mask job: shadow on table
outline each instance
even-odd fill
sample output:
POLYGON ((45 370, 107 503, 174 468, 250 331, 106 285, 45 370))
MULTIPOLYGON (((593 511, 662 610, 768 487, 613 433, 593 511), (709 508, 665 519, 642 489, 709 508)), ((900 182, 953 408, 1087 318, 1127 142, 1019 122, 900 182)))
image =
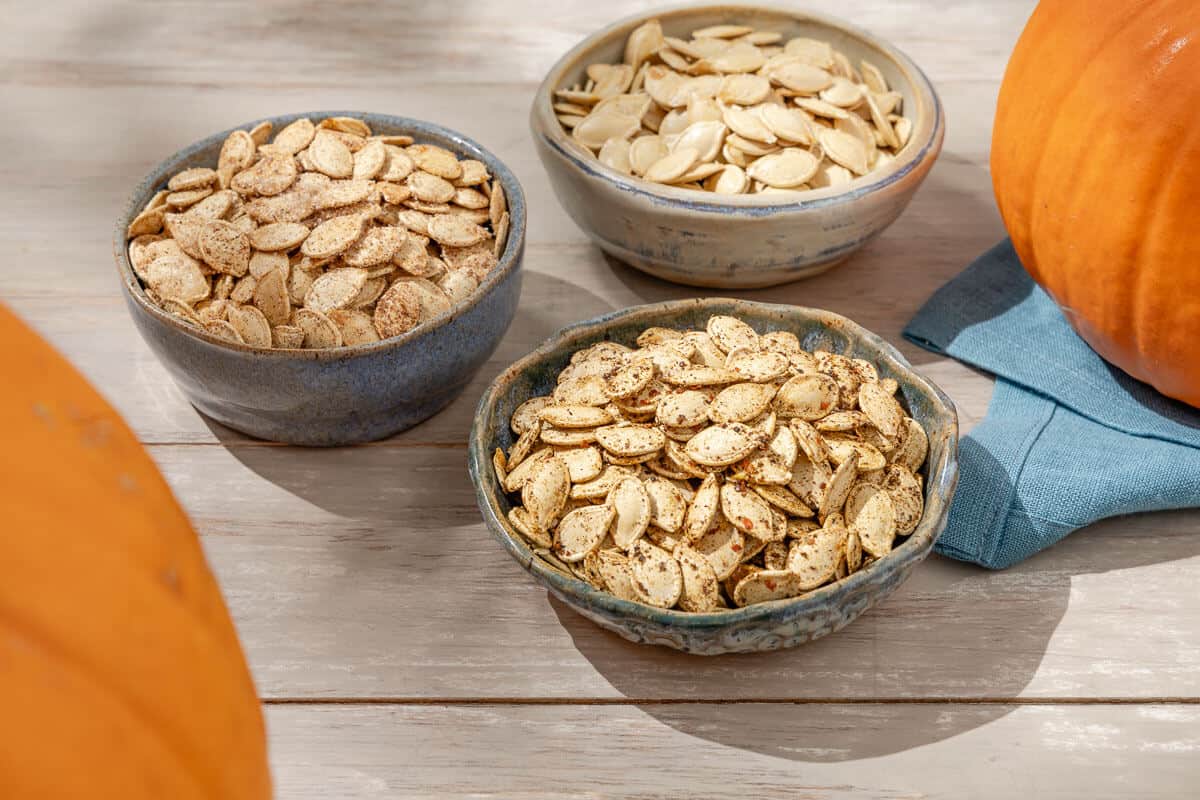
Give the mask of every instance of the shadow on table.
POLYGON ((991 198, 989 176, 983 167, 955 153, 945 152, 904 213, 887 231, 826 273, 793 283, 764 289, 738 290, 679 286, 650 276, 612 257, 604 256, 616 276, 633 295, 648 303, 698 296, 728 296, 764 302, 802 305, 831 310, 851 318, 895 344, 909 360, 918 365, 943 359, 901 339, 901 330, 933 292, 965 268, 970 261, 1000 241, 1005 235, 991 198))
POLYGON ((446 410, 413 428, 381 442, 355 447, 327 448, 283 447, 253 440, 202 416, 214 436, 246 467, 272 483, 335 515, 368 522, 411 523, 416 515, 440 516, 448 526, 478 523, 479 516, 466 466, 466 441, 480 395, 503 368, 530 351, 565 324, 612 310, 610 304, 580 287, 556 277, 536 272, 526 272, 523 278, 524 303, 496 351, 464 391, 446 410), (455 451, 455 458, 428 458, 433 449, 455 451))
POLYGON ((1106 526, 1130 524, 1125 520, 1101 523, 1006 571, 992 572, 935 555, 915 569, 911 579, 892 596, 838 633, 793 649, 770 653, 705 657, 688 655, 660 647, 633 644, 601 629, 552 597, 550 603, 581 654, 624 696, 633 700, 667 698, 694 702, 640 705, 642 711, 683 733, 744 750, 801 761, 836 762, 890 754, 936 742, 989 723, 1014 709, 1000 701, 1018 697, 1036 674, 1052 637, 1067 609, 1073 576, 1184 559, 1200 554, 1200 538, 1166 537, 1147 547, 1146 537, 1112 538, 1099 534, 1106 526), (989 702, 949 707, 937 698, 989 702))

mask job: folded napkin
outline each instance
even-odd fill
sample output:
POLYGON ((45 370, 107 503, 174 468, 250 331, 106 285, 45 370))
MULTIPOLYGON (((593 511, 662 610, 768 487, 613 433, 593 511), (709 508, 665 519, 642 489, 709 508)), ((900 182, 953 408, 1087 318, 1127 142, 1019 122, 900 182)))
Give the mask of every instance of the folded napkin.
POLYGON ((907 326, 904 335, 916 344, 995 374, 998 382, 986 418, 960 441, 960 479, 946 529, 936 547, 943 555, 997 569, 1010 566, 1051 545, 1073 531, 1102 518, 1134 512, 1200 506, 1200 411, 1165 397, 1102 360, 1068 325, 1055 303, 1027 275, 1008 241, 986 253, 936 293, 907 326))

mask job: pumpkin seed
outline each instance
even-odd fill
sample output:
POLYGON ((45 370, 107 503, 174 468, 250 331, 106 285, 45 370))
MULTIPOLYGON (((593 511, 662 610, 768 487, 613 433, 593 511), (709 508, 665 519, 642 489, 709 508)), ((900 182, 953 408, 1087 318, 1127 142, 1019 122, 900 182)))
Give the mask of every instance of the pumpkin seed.
POLYGON ((565 463, 556 456, 552 455, 536 465, 521 490, 522 503, 540 528, 548 530, 555 524, 566 502, 570 487, 569 473, 565 463))
POLYGON ((757 333, 746 323, 733 317, 720 315, 716 315, 709 318, 706 324, 706 332, 714 344, 727 354, 739 349, 757 350, 759 346, 759 338, 757 333))
POLYGON ((716 573, 711 564, 705 556, 685 544, 680 544, 672 551, 681 571, 681 591, 678 603, 681 610, 701 613, 711 611, 721 607, 719 583, 716 573))
POLYGON ((915 529, 923 513, 924 497, 920 481, 909 470, 898 464, 893 464, 886 466, 883 487, 891 495, 894 507, 898 535, 907 535, 915 529))
MULTIPOLYGON (((771 84, 769 80, 761 75, 747 74, 729 74, 722 79, 717 95, 723 102, 744 106, 752 106, 764 102, 771 94, 771 84)), ((714 150, 713 156, 717 155, 714 150)))
POLYGON ((715 367, 696 365, 662 374, 665 382, 682 387, 704 387, 732 383, 742 379, 738 374, 722 367, 715 367))
POLYGON ((847 458, 840 463, 830 478, 824 494, 818 506, 818 517, 824 521, 830 514, 840 511, 844 505, 847 496, 854 482, 857 472, 859 457, 857 452, 851 452, 847 458))
POLYGON ((845 519, 851 531, 855 534, 863 549, 875 558, 881 558, 891 551, 897 530, 895 507, 890 493, 882 488, 867 483, 857 483, 850 491, 845 504, 845 519))
POLYGON ((243 306, 231 305, 227 311, 227 320, 237 331, 243 342, 254 347, 267 348, 271 347, 272 339, 270 324, 260 310, 253 306, 243 306))
POLYGON ((591 428, 612 423, 612 416, 602 408, 586 405, 575 405, 565 404, 547 406, 538 412, 539 418, 558 428, 591 428))
POLYGON ((811 517, 814 513, 793 491, 783 486, 764 484, 757 484, 752 487, 756 493, 770 504, 793 516, 804 517, 811 517))
POLYGON ((776 391, 773 385, 762 383, 737 383, 722 389, 710 405, 708 411, 709 418, 716 423, 739 422, 747 422, 760 416, 768 409, 776 391))
POLYGON ((211 291, 209 282, 201 270, 199 263, 184 253, 173 255, 162 255, 151 261, 145 269, 146 275, 146 284, 161 297, 173 299, 186 305, 190 305, 207 297, 211 291))
POLYGON ((313 309, 301 308, 295 311, 293 315, 293 322, 304 331, 303 347, 307 349, 322 349, 338 347, 342 345, 340 330, 326 315, 313 309))
MULTIPOLYGON (((817 98, 802 97, 795 100, 797 107, 815 116, 834 120, 847 118, 850 114, 846 110, 817 98)), ((821 132, 829 128, 820 128, 821 132)))
POLYGON ((845 438, 832 434, 824 438, 832 461, 839 465, 845 461, 852 455, 856 456, 858 460, 858 470, 863 471, 869 471, 882 469, 888 461, 877 448, 865 442, 854 439, 845 438))
POLYGON ((325 314, 335 309, 347 308, 366 284, 367 274, 365 270, 350 267, 331 269, 313 281, 304 298, 305 307, 325 314))
MULTIPOLYGON (((632 578, 632 562, 618 551, 652 547, 667 557, 680 574, 677 608, 714 611, 737 601, 737 587, 749 577, 784 572, 798 576, 782 589, 766 587, 759 576, 747 584, 741 599, 805 592, 862 568, 864 544, 870 559, 879 559, 906 525, 916 526, 922 510, 921 483, 904 464, 923 464, 928 441, 870 362, 827 351, 805 352, 794 333, 777 331, 761 335, 732 317, 710 320, 704 332, 652 328, 638 334, 636 350, 608 340, 573 353, 551 396, 523 402, 514 412, 510 425, 520 434, 513 446, 493 458, 497 476, 507 491, 520 492, 524 522, 541 558, 599 589, 640 602, 667 602, 675 577, 638 589, 632 578), (884 435, 867 409, 891 409, 894 402, 900 416, 895 437, 884 435), (560 558, 544 546, 560 516, 557 535, 560 558), (602 531, 575 527, 589 516, 605 526, 602 531), (724 382, 737 374, 764 382, 724 382)), ((345 328, 342 311, 329 312, 345 328)))
POLYGON ((554 402, 548 397, 533 397, 521 403, 514 412, 510 421, 510 425, 514 433, 521 434, 540 420, 540 411, 554 402))
POLYGON ((745 192, 749 184, 749 178, 741 168, 733 164, 727 164, 719 172, 710 177, 711 186, 705 185, 709 190, 719 194, 739 194, 745 192))
POLYGON ((670 608, 678 602, 682 591, 682 574, 678 563, 670 554, 658 547, 644 540, 637 540, 632 546, 629 556, 630 572, 634 589, 640 600, 650 605, 661 608, 670 608))
POLYGON ((544 425, 541 431, 541 439, 544 443, 557 446, 577 446, 589 444, 596 441, 596 428, 563 429, 548 425, 544 425))
POLYGON ((757 494, 753 492, 744 484, 726 483, 720 488, 720 502, 722 515, 735 527, 745 533, 751 534, 759 538, 770 540, 773 534, 773 524, 770 506, 757 494))
POLYGON ((769 76, 771 81, 792 91, 804 94, 812 94, 822 91, 832 84, 833 78, 826 70, 799 60, 782 62, 769 70, 769 76))
MULTIPOLYGON (((311 347, 363 343, 407 331, 474 295, 502 251, 508 224, 504 191, 497 185, 487 187, 488 171, 480 161, 459 159, 445 148, 414 144, 407 135, 368 137, 369 125, 348 116, 319 121, 300 119, 284 128, 268 143, 273 128, 268 122, 230 134, 222 145, 215 167, 195 166, 176 173, 130 227, 130 259, 140 279, 161 298, 162 293, 147 281, 149 266, 161 252, 149 258, 146 237, 162 231, 182 255, 204 263, 214 274, 200 274, 211 285, 205 293, 178 269, 162 264, 155 274, 171 291, 187 293, 245 304, 253 300, 271 324, 271 347, 277 338, 294 345, 299 327, 289 324, 292 307, 303 307, 315 281, 341 268, 369 269, 368 279, 348 303, 316 299, 315 314, 336 313, 340 340, 319 316, 304 315, 311 347), (440 280, 388 293, 388 277, 396 268, 389 261, 415 276, 440 280), (433 225, 434 245, 422 238, 433 225), (299 246, 302 259, 288 257, 299 246), (452 263, 456 274, 447 274, 446 263, 452 263)), ((327 283, 342 287, 345 273, 318 284, 314 298, 326 298, 327 283)), ((626 95, 610 98, 619 105, 626 95)), ((640 114, 650 101, 637 104, 640 114)))
POLYGON ((720 506, 720 484, 716 475, 710 474, 704 478, 693 499, 686 511, 683 524, 683 533, 685 540, 691 542, 696 540, 711 530, 717 520, 717 516, 720 506))
POLYGON ((825 416, 837 407, 839 393, 837 383, 829 376, 818 373, 795 376, 787 381, 777 392, 773 407, 780 416, 795 417, 805 420, 816 420, 825 416))
POLYGON ((832 105, 844 108, 853 108, 862 102, 864 94, 858 84, 841 75, 833 77, 829 86, 819 92, 820 99, 832 105))
POLYGON ((726 362, 726 367, 736 373, 744 379, 758 383, 766 383, 774 380, 784 375, 789 367, 789 360, 783 354, 762 350, 739 349, 730 352, 726 362))
POLYGON ((587 499, 591 500, 605 498, 620 481, 635 474, 630 469, 615 465, 606 465, 598 476, 589 481, 572 485, 569 496, 573 499, 587 499))
POLYGON ((833 515, 822 527, 790 540, 786 566, 787 570, 799 577, 802 591, 809 591, 817 588, 834 578, 839 559, 842 559, 844 545, 848 532, 837 515, 833 515))
POLYGON ((858 390, 858 400, 859 406, 875 427, 886 436, 896 436, 905 417, 902 409, 892 394, 888 392, 876 383, 862 383, 858 390))
POLYGON ((653 427, 638 425, 610 425, 596 429, 596 440, 607 452, 620 457, 632 457, 652 454, 658 452, 665 445, 666 437, 661 431, 653 427))
POLYGON ((735 463, 751 453, 758 445, 758 440, 751 429, 741 423, 723 423, 705 429, 688 440, 685 450, 688 456, 697 463, 704 466, 725 466, 735 463))
POLYGON ((709 411, 709 404, 707 395, 699 391, 691 390, 686 390, 668 395, 657 406, 655 419, 661 425, 676 427, 690 427, 699 425, 708 419, 709 411))
POLYGON ((615 511, 612 533, 613 540, 619 548, 627 550, 644 534, 651 520, 652 514, 651 498, 642 481, 635 477, 623 477, 609 492, 607 502, 615 511))
POLYGON ((813 460, 801 453, 793 465, 791 480, 787 487, 807 504, 815 508, 820 506, 826 494, 833 473, 825 460, 813 460))
POLYGON ((715 527, 691 542, 690 546, 702 555, 708 560, 719 580, 723 580, 729 576, 741 561, 742 555, 745 549, 745 540, 741 531, 723 519, 715 527))
POLYGON ((643 483, 650 499, 651 513, 651 523, 669 533, 675 533, 683 524, 687 506, 687 499, 676 485, 664 478, 649 475, 643 483))
POLYGON ((566 514, 556 528, 553 545, 554 551, 558 557, 568 564, 581 562, 598 548, 606 535, 615 513, 612 507, 606 504, 578 508, 566 514))
POLYGON ((617 370, 605 379, 605 391, 612 398, 626 398, 639 392, 647 386, 653 378, 655 373, 653 363, 646 361, 636 361, 617 370))
POLYGON ((662 183, 671 183, 677 180, 696 164, 700 156, 700 151, 693 147, 681 147, 671 151, 665 156, 651 164, 646 170, 643 176, 647 181, 662 183))
POLYGON ((800 576, 787 570, 764 570, 753 571, 740 581, 734 589, 733 599, 738 606, 742 606, 794 597, 804 591, 800 576))
POLYGON ((861 426, 872 424, 870 418, 865 414, 859 411, 836 411, 817 421, 814 427, 819 431, 826 432, 839 432, 852 431, 861 426))
POLYGON ((556 456, 566 464, 572 485, 589 481, 600 475, 603 467, 603 462, 600 451, 596 447, 586 446, 581 447, 561 448, 555 451, 556 456))
POLYGON ((868 155, 862 142, 856 137, 843 131, 832 129, 824 129, 818 133, 818 140, 825 154, 836 163, 850 170, 857 175, 865 175, 869 168, 868 155))
POLYGON ((891 461, 915 473, 925 461, 928 451, 928 438, 923 428, 914 420, 906 417, 902 425, 900 436, 900 444, 891 455, 891 461))

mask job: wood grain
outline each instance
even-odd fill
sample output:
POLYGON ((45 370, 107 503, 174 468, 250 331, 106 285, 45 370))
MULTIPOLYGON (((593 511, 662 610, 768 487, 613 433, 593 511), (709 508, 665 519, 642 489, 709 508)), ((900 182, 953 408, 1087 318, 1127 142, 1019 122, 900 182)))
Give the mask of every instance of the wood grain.
POLYGON ((469 698, 473 697, 648 698, 1181 697, 1200 697, 1200 600, 1192 588, 1200 561, 1194 514, 1183 512, 1140 516, 1098 524, 1013 569, 995 574, 938 557, 926 562, 894 596, 840 633, 796 650, 766 655, 700 658, 625 643, 552 600, 505 554, 480 521, 461 448, 367 448, 303 451, 278 447, 154 447, 151 451, 201 529, 243 635, 262 692, 268 697, 469 698))
MULTIPOLYGON (((603 257, 558 206, 529 139, 526 116, 534 87, 558 56, 593 29, 645 6, 635 0, 546 4, 529 0, 442 3, 285 0, 269 3, 58 0, 14 8, 0 28, 0 75, 8 121, 0 129, 0 295, 77 364, 129 420, 192 515, 227 595, 268 711, 279 797, 285 798, 610 796, 811 798, 1178 797, 1195 792, 1200 692, 1200 544, 1195 511, 1146 515, 1098 523, 1012 570, 993 574, 934 556, 889 600, 834 637, 782 654, 701 659, 624 643, 551 600, 501 551, 480 522, 465 467, 465 437, 479 394, 496 373, 565 324, 628 305, 695 295, 695 291, 650 279, 603 257), (160 159, 203 135, 262 115, 321 108, 364 109, 433 120, 472 136, 498 155, 520 177, 530 208, 525 286, 519 318, 464 395, 437 418, 386 442, 354 449, 300 450, 256 443, 198 416, 139 338, 124 310, 109 253, 112 224, 133 186, 160 159)), ((1003 65, 1034 1, 812 0, 804 8, 845 17, 893 41, 919 63, 939 89, 949 121, 944 153, 910 207, 895 225, 841 268, 806 282, 737 296, 828 308, 852 317, 891 340, 955 400, 965 430, 984 416, 991 391, 990 377, 901 342, 900 330, 930 293, 1003 235, 986 172, 992 113, 1003 65)))
POLYGON ((675 706, 411 707, 271 707, 268 716, 280 795, 292 798, 498 797, 753 798, 765 800, 907 800, 914 798, 993 800, 1030 796, 1042 800, 1094 800, 1098 797, 1164 799, 1194 796, 1200 710, 1193 706, 1142 706, 838 705, 717 705, 701 703, 675 706))

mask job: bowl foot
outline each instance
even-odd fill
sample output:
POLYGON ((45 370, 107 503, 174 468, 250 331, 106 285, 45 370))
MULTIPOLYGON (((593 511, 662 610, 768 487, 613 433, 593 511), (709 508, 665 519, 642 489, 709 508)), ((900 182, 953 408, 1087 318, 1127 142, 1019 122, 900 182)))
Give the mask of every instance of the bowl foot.
POLYGON ((393 436, 416 426, 440 412, 461 394, 465 388, 465 384, 428 397, 420 405, 381 411, 367 421, 355 415, 335 418, 326 417, 316 421, 310 418, 298 420, 277 412, 268 414, 243 411, 231 415, 229 408, 213 406, 198 398, 190 398, 193 406, 205 417, 242 434, 257 439, 298 446, 315 447, 333 447, 363 444, 393 436))
POLYGON ((678 284, 706 288, 729 289, 753 289, 771 287, 809 278, 822 274, 846 260, 854 251, 841 252, 829 258, 798 264, 787 264, 769 267, 741 268, 733 264, 720 271, 714 270, 699 271, 687 266, 648 259, 609 243, 597 243, 609 256, 635 269, 660 279, 678 284))

